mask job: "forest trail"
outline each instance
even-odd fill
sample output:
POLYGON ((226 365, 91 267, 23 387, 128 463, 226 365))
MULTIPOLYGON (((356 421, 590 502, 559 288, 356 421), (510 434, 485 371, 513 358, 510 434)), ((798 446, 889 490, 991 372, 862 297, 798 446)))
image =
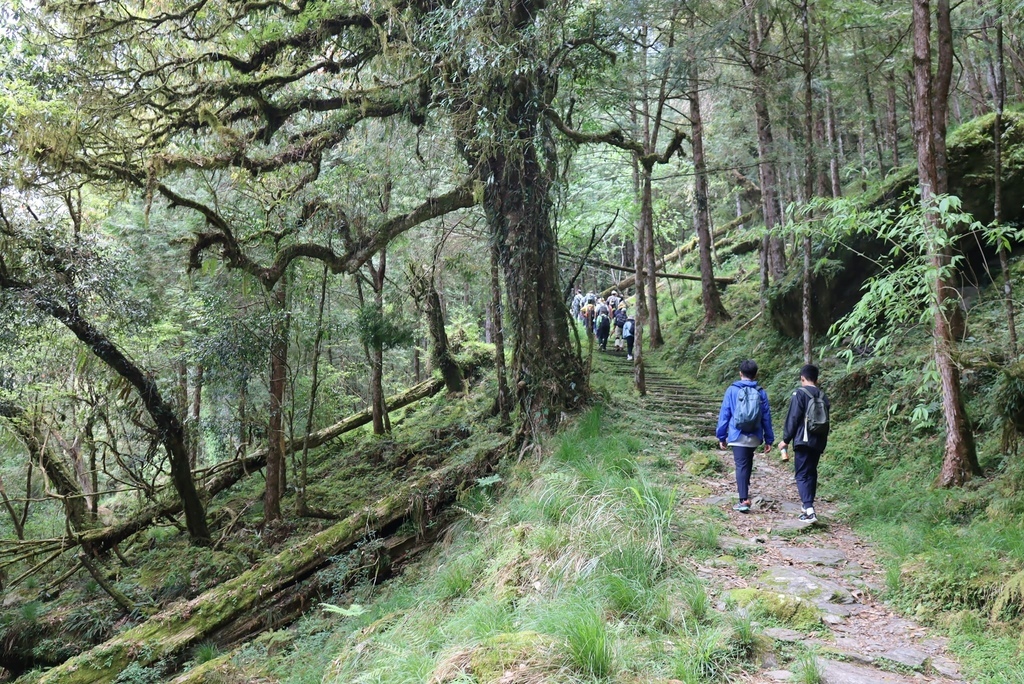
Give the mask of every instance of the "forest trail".
MULTIPOLYGON (((790 643, 814 648, 824 684, 873 684, 948 683, 964 681, 957 664, 947 650, 946 640, 930 634, 926 628, 894 611, 880 599, 886 578, 871 545, 836 517, 836 502, 819 499, 815 506, 820 521, 813 525, 796 520, 801 511, 791 461, 781 461, 778 449, 756 455, 751 483, 752 509, 748 515, 732 511, 736 496, 732 455, 718 449, 714 434, 721 397, 676 377, 662 366, 648 364, 646 371, 648 397, 637 399, 638 419, 646 417, 680 470, 701 474, 701 495, 682 499, 679 505, 691 508, 713 508, 725 513, 724 531, 717 536, 718 552, 698 561, 695 570, 709 584, 721 610, 726 610, 726 597, 735 590, 754 590, 782 599, 782 605, 808 602, 816 607, 820 620, 812 627, 800 630, 780 627, 768 628, 764 633, 784 652, 790 643), (675 450, 686 441, 700 448, 683 461, 675 450)), ((764 659, 762 671, 741 680, 753 684, 798 680, 796 673, 786 669, 770 654, 764 659)), ((618 373, 632 376, 632 363, 619 354, 608 352, 601 363, 618 373)))

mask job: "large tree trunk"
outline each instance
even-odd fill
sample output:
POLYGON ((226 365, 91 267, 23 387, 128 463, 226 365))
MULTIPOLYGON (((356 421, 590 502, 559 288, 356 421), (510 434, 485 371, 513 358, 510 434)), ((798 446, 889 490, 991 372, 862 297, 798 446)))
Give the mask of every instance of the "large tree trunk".
POLYGON ((40 297, 35 300, 36 307, 60 321, 99 358, 134 387, 156 428, 161 442, 168 454, 173 485, 181 501, 191 541, 196 544, 204 544, 210 541, 204 506, 198 495, 189 465, 189 457, 183 426, 172 408, 163 398, 156 384, 151 377, 128 359, 113 342, 75 311, 64 308, 49 298, 40 297))
POLYGON ((577 408, 587 395, 587 383, 581 360, 575 353, 569 337, 568 310, 561 298, 557 265, 557 243, 551 223, 550 179, 537 156, 534 142, 538 135, 538 112, 534 104, 539 94, 530 92, 538 85, 528 82, 504 94, 507 101, 506 120, 518 123, 516 134, 520 144, 510 145, 488 158, 486 176, 490 179, 485 188, 483 206, 504 271, 509 313, 514 332, 512 374, 524 427, 532 431, 543 423, 553 426, 559 422, 562 412, 577 408))
POLYGON ((712 237, 709 224, 708 203, 708 179, 703 144, 703 123, 700 106, 699 77, 695 59, 691 59, 689 76, 690 86, 688 94, 691 126, 691 138, 694 170, 695 216, 695 225, 698 242, 701 283, 701 296, 704 313, 703 325, 707 326, 729 318, 722 302, 714 277, 712 258, 712 237))
MULTIPOLYGON (((936 236, 928 247, 933 267, 938 274, 933 285, 935 304, 933 339, 935 359, 941 380, 943 412, 946 424, 946 439, 943 462, 938 482, 942 486, 960 486, 974 474, 980 474, 973 437, 962 399, 959 372, 953 357, 956 341, 949 321, 948 286, 942 275, 949 262, 948 254, 941 247, 938 232, 944 230, 941 222, 929 206, 938 188, 943 187, 944 179, 936 152, 937 128, 944 129, 946 125, 936 126, 938 118, 946 115, 945 101, 948 94, 949 81, 943 80, 944 60, 952 54, 943 54, 944 38, 940 38, 939 77, 933 80, 931 69, 931 13, 929 0, 913 0, 913 55, 915 94, 915 139, 921 200, 936 236), (942 106, 934 107, 941 100, 942 106)), ((948 26, 948 15, 938 21, 939 34, 948 26)), ((940 0, 937 5, 941 14, 944 8, 948 14, 948 2, 940 0)))
POLYGON ((282 516, 281 502, 286 464, 284 452, 285 435, 284 426, 284 403, 287 374, 289 323, 290 316, 287 310, 287 282, 283 277, 276 289, 269 294, 275 310, 276 318, 271 335, 269 371, 269 408, 267 438, 268 442, 266 473, 266 486, 264 496, 264 520, 269 522, 280 520, 282 516))

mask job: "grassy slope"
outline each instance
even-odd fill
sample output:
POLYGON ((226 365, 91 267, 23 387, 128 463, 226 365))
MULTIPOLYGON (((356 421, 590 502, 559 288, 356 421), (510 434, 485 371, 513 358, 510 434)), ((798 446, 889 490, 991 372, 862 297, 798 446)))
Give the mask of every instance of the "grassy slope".
MULTIPOLYGON (((716 602, 692 570, 694 559, 719 555, 718 538, 725 525, 721 510, 683 508, 680 499, 700 493, 699 478, 677 468, 680 445, 670 441, 660 427, 638 417, 626 380, 598 362, 595 385, 606 401, 581 417, 576 427, 549 440, 542 454, 504 465, 500 493, 491 479, 482 482, 463 496, 464 518, 428 556, 383 588, 365 587, 335 599, 338 603, 359 605, 358 614, 310 613, 293 632, 270 635, 242 649, 218 667, 222 681, 273 680, 284 682, 409 682, 644 682, 678 680, 691 683, 729 679, 741 671, 758 669, 757 660, 771 645, 758 631, 773 619, 715 606, 716 602)), ((801 659, 798 647, 777 655, 782 660, 801 659)))

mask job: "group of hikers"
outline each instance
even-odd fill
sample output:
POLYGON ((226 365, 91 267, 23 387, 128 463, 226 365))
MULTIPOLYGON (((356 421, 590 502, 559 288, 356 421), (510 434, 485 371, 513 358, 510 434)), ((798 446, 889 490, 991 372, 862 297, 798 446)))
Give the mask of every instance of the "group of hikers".
POLYGON ((633 349, 635 333, 635 319, 629 315, 626 301, 614 288, 606 299, 591 291, 584 295, 580 289, 576 288, 570 307, 573 318, 584 325, 588 333, 595 335, 600 350, 606 351, 609 337, 612 337, 615 349, 621 351, 625 345, 628 360, 633 360, 633 349))
MULTIPOLYGON (((758 365, 752 360, 745 360, 739 364, 740 379, 728 387, 723 398, 716 433, 720 448, 731 448, 734 456, 736 483, 739 501, 732 509, 746 514, 751 511, 750 482, 755 450, 763 446, 764 453, 770 453, 775 438, 767 392, 757 384, 758 365)), ((819 368, 809 364, 802 367, 799 374, 800 386, 792 393, 781 439, 778 444, 783 460, 788 460, 788 449, 792 449, 796 483, 802 504, 799 520, 812 523, 817 521, 814 505, 817 487, 819 460, 826 447, 830 423, 830 404, 826 395, 818 386, 819 368)))
MULTIPOLYGON (((750 482, 755 451, 761 447, 766 454, 771 451, 775 437, 767 392, 757 383, 758 365, 748 358, 739 364, 739 379, 728 387, 723 398, 715 433, 721 449, 731 448, 734 460, 738 502, 732 509, 741 513, 751 512, 750 482)), ((788 460, 791 449, 797 487, 801 500, 800 520, 811 523, 817 521, 814 505, 817 487, 819 460, 826 447, 830 423, 830 404, 826 395, 818 386, 819 368, 809 364, 802 367, 799 374, 800 386, 792 393, 781 439, 778 444, 782 460, 788 460)), ((607 298, 576 288, 570 307, 573 319, 584 325, 588 333, 595 336, 600 350, 605 351, 611 336, 616 350, 627 349, 627 360, 633 360, 635 320, 629 315, 625 299, 614 288, 607 298)))

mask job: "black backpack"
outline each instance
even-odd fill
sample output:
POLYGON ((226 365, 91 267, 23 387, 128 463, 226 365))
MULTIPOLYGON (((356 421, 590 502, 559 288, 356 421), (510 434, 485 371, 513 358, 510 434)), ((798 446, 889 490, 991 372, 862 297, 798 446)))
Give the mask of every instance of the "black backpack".
POLYGON ((625 323, 628 318, 627 313, 625 309, 618 309, 615 313, 615 321, 617 326, 622 327, 625 323))
POLYGON ((804 387, 800 387, 807 397, 807 402, 805 408, 804 428, 805 436, 814 436, 823 437, 828 435, 830 428, 830 420, 828 407, 823 393, 819 390, 817 394, 812 393, 804 387))
POLYGON ((756 386, 740 386, 738 390, 735 405, 735 411, 734 415, 736 427, 743 433, 753 433, 761 424, 760 388, 756 386))

